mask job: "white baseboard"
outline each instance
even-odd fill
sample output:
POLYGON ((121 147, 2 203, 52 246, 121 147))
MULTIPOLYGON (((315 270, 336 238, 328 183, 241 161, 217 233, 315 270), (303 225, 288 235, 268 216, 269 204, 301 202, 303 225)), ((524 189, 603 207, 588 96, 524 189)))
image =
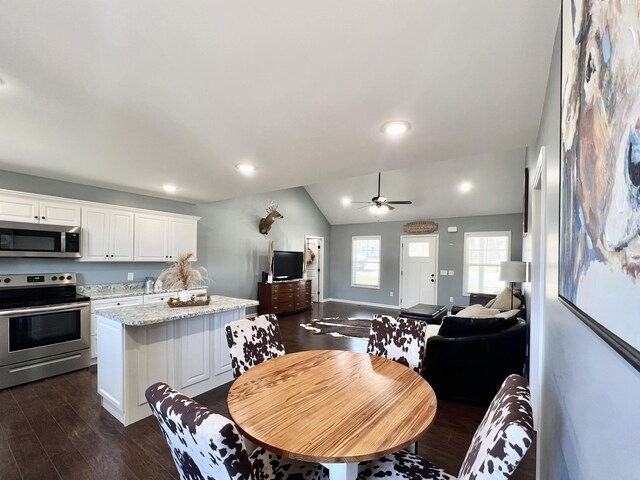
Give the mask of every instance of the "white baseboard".
POLYGON ((399 305, 384 304, 368 302, 343 299, 333 298, 326 298, 321 302, 338 302, 343 303, 360 305, 378 307, 392 309, 400 309, 399 305))

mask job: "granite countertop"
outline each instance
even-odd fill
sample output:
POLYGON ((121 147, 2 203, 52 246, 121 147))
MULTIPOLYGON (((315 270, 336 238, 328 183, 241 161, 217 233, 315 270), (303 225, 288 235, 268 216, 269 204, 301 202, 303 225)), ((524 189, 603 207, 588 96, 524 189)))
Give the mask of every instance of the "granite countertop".
MULTIPOLYGON (((78 286, 76 290, 79 294, 87 296, 94 300, 100 300, 114 298, 169 293, 173 293, 179 291, 178 289, 157 289, 150 292, 146 292, 142 283, 125 283, 103 284, 78 286)), ((201 287, 196 287, 192 290, 207 288, 205 285, 201 287)))
POLYGON ((125 325, 134 326, 142 326, 210 314, 255 306, 259 303, 254 300, 236 298, 212 295, 210 304, 205 306, 185 307, 179 307, 171 308, 164 302, 142 305, 131 306, 114 308, 105 310, 98 310, 98 314, 104 317, 120 322, 125 325))

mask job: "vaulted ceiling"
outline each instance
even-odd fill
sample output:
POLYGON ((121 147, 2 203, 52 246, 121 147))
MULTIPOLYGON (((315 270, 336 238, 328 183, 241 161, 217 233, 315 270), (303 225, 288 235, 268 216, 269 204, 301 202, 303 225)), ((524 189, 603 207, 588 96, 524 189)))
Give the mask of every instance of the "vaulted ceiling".
MULTIPOLYGON (((421 181, 406 181, 407 189, 434 183, 434 174, 448 161, 462 172, 475 162, 511 158, 522 170, 522 156, 512 153, 534 142, 542 108, 560 5, 554 0, 494 0, 490 2, 430 0, 326 0, 321 2, 292 0, 214 2, 201 0, 175 2, 152 0, 69 0, 63 1, 9 0, 0 4, 0 151, 0 169, 193 202, 207 202, 252 193, 304 185, 330 219, 325 196, 335 194, 342 179, 372 174, 379 171, 404 171, 429 175, 421 181), (412 129, 403 139, 394 141, 381 134, 380 125, 397 118, 411 121, 412 129), (252 162, 258 169, 249 179, 240 175, 234 165, 244 161, 252 162), (174 197, 162 191, 161 185, 173 182, 179 189, 174 197)), ((365 200, 374 194, 375 182, 361 190, 365 200)))

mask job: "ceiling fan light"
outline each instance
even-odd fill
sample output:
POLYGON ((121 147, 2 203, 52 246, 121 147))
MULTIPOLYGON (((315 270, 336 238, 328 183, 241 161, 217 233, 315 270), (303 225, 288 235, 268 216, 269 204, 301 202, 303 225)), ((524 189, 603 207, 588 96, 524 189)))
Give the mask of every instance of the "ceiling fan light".
POLYGON ((374 205, 370 205, 369 210, 373 215, 385 214, 390 210, 388 206, 384 204, 372 204, 374 205))

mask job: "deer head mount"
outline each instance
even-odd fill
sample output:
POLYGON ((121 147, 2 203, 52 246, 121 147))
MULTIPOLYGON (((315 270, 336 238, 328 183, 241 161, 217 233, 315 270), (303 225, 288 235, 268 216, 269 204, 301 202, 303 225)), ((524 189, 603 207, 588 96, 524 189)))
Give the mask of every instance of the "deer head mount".
POLYGON ((266 209, 268 215, 260 220, 259 225, 259 230, 261 234, 266 235, 268 234, 272 225, 277 218, 285 218, 277 211, 278 205, 272 200, 268 205, 266 209))

